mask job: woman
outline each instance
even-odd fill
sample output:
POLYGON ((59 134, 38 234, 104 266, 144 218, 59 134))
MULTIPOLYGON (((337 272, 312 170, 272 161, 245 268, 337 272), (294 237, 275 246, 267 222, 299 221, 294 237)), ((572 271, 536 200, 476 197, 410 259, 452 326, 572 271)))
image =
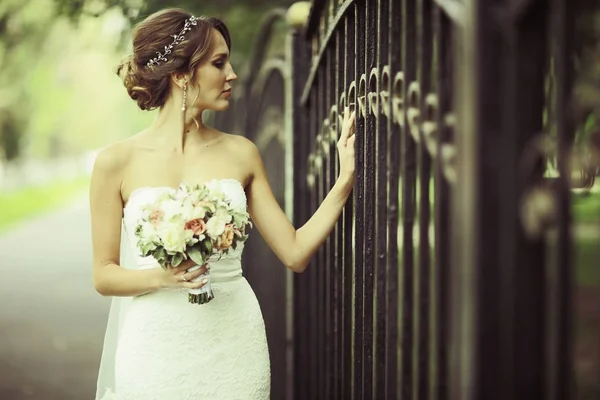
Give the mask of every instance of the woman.
POLYGON ((129 94, 143 110, 160 109, 157 118, 147 129, 100 152, 95 163, 90 190, 93 248, 93 273, 95 287, 100 294, 114 297, 98 383, 97 399, 159 400, 262 400, 270 398, 270 364, 263 319, 258 302, 248 283, 241 275, 241 246, 235 253, 192 272, 186 271, 195 265, 190 262, 163 271, 153 258, 143 258, 137 253, 133 228, 141 203, 182 182, 218 185, 239 207, 247 207, 255 226, 283 263, 294 272, 303 272, 310 259, 332 230, 353 187, 354 175, 354 116, 346 112, 339 144, 340 174, 332 190, 311 219, 296 231, 274 199, 258 149, 246 138, 220 132, 205 125, 202 119, 203 110, 227 110, 236 75, 229 61, 231 45, 228 29, 216 18, 196 18, 182 10, 168 9, 152 15, 133 30, 133 55, 118 69, 129 94), (186 289, 200 288, 204 282, 192 282, 209 268, 214 299, 203 305, 188 304, 186 289))

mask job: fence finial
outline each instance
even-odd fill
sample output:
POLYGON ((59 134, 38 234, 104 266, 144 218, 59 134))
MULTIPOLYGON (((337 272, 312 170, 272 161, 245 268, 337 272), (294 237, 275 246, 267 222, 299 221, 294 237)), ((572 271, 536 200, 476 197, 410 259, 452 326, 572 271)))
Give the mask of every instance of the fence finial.
POLYGON ((311 6, 311 2, 307 1, 301 1, 295 3, 290 6, 287 12, 286 19, 289 26, 296 29, 301 29, 305 27, 307 23, 310 12, 311 6))

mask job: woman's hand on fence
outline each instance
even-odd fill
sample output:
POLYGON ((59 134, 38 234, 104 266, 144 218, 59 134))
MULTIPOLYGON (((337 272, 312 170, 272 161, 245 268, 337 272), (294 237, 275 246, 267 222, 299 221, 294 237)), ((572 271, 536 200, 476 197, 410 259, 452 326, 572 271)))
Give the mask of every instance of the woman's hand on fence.
POLYGON ((338 179, 342 179, 344 182, 353 183, 354 181, 355 167, 355 135, 356 131, 355 124, 355 112, 351 112, 347 106, 344 111, 341 133, 337 146, 340 162, 340 171, 338 179))

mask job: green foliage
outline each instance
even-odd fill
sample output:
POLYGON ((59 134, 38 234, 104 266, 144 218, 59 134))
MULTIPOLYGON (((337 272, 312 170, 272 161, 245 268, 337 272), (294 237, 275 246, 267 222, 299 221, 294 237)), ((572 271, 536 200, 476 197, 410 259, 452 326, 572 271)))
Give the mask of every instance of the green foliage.
POLYGON ((196 264, 200 265, 204 265, 204 260, 201 249, 198 248, 198 245, 195 246, 190 248, 187 253, 191 260, 192 259, 196 264))
POLYGON ((86 176, 74 180, 62 181, 55 181, 41 186, 31 187, 7 193, 0 193, 0 231, 3 231, 21 221, 35 216, 61 205, 75 195, 84 191, 89 186, 89 178, 86 176))
MULTIPOLYGON (((114 72, 121 55, 116 50, 128 25, 128 21, 118 9, 109 9, 101 17, 80 16, 76 26, 64 17, 56 16, 52 0, 23 0, 21 6, 3 10, 7 25, 28 26, 22 31, 20 44, 15 46, 2 42, 0 54, 10 54, 0 65, 0 90, 3 94, 0 104, 0 147, 9 159, 21 156, 42 158, 68 154, 77 154, 100 147, 138 131, 151 120, 152 114, 141 112, 127 95, 120 80, 114 72)), ((17 28, 4 28, 5 33, 13 31, 17 28)))
POLYGON ((23 83, 28 78, 29 66, 45 30, 51 23, 49 18, 40 16, 40 12, 35 9, 34 4, 47 10, 52 10, 52 0, 36 0, 36 2, 22 0, 4 0, 0 4, 0 91, 3 95, 0 99, 0 159, 4 158, 11 160, 19 156, 25 137, 23 130, 23 126, 28 118, 30 98, 22 91, 23 83))
POLYGON ((574 110, 581 142, 587 143, 590 139, 589 135, 600 129, 598 122, 600 118, 600 49, 598 45, 600 41, 600 2, 587 0, 576 0, 579 8, 576 26, 577 31, 576 52, 576 76, 574 92, 574 110))
POLYGON ((3 0, 0 4, 0 128, 0 158, 45 157, 76 153, 101 147, 139 131, 150 122, 155 113, 141 112, 128 96, 114 70, 122 57, 129 53, 131 27, 151 13, 167 7, 182 7, 197 15, 214 15, 223 18, 230 28, 233 42, 232 62, 239 75, 248 60, 264 12, 277 6, 288 5, 291 1, 275 1, 255 0, 236 2, 230 0, 203 4, 189 0, 180 1, 136 0, 3 0))
POLYGON ((600 269, 598 265, 598 261, 600 258, 600 248, 598 245, 598 238, 582 236, 575 239, 574 253, 576 280, 577 284, 582 287, 590 287, 595 288, 600 287, 600 269))
MULTIPOLYGON (((79 21, 81 17, 90 16, 99 16, 113 8, 118 8, 129 20, 132 26, 153 13, 166 8, 182 8, 196 15, 207 15, 219 17, 225 21, 231 32, 233 49, 232 58, 232 63, 236 66, 242 67, 249 56, 253 45, 253 41, 260 26, 262 15, 266 12, 277 7, 286 7, 292 4, 293 0, 221 0, 213 2, 201 2, 190 0, 55 0, 59 14, 68 16, 72 21, 79 21)), ((128 43, 128 37, 124 42, 128 43)))
POLYGON ((572 199, 573 209, 573 217, 575 222, 585 224, 591 224, 600 223, 600 193, 584 192, 580 194, 574 194, 572 199))

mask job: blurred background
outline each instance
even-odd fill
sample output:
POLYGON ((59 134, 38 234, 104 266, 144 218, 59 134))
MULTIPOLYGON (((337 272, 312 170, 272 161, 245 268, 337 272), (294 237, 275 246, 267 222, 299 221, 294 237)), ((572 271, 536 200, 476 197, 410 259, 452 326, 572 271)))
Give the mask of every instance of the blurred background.
MULTIPOLYGON (((115 71, 120 60, 131 52, 130 33, 133 25, 155 11, 169 7, 185 8, 193 14, 219 16, 228 23, 233 41, 232 63, 239 76, 246 69, 257 32, 266 11, 291 4, 289 0, 192 1, 94 0, 1 0, 0 8, 0 272, 0 399, 80 400, 93 398, 101 348, 110 300, 95 294, 91 278, 91 253, 87 203, 89 177, 97 150, 117 140, 125 138, 143 129, 155 116, 155 112, 142 112, 130 98, 115 71)), ((273 46, 284 46, 282 39, 273 46)))
POLYGON ((232 62, 238 73, 243 71, 265 11, 291 1, 219 1, 200 5, 194 1, 127 1, 3 0, 0 9, 0 187, 5 192, 30 185, 53 180, 71 181, 74 176, 90 167, 90 153, 111 142, 128 136, 144 127, 155 115, 151 112, 141 112, 129 98, 115 73, 115 68, 121 58, 130 53, 130 31, 132 24, 155 11, 167 7, 181 7, 200 14, 220 16, 226 20, 232 32, 234 46, 232 56, 232 62))
MULTIPOLYGON (((0 400, 76 400, 93 398, 109 300, 96 294, 92 285, 87 188, 95 154, 99 148, 140 131, 154 118, 156 112, 142 112, 128 96, 114 69, 129 50, 131 26, 151 13, 167 7, 182 7, 193 13, 223 17, 231 30, 233 46, 231 59, 248 99, 259 69, 270 58, 284 59, 289 28, 282 20, 269 27, 268 35, 262 28, 271 11, 279 6, 286 10, 293 2, 288 0, 224 0, 205 2, 189 0, 0 0, 0 400)), ((575 129, 570 182, 573 290, 570 312, 572 319, 572 357, 577 400, 600 400, 600 184, 597 178, 600 171, 600 11, 596 0, 577 0, 579 13, 574 21, 577 39, 574 51, 573 97, 568 109, 575 129)), ((291 380, 289 374, 291 284, 283 269, 267 264, 277 261, 264 244, 255 244, 248 251, 249 257, 268 261, 264 271, 272 275, 265 280, 254 271, 255 287, 265 314, 272 353, 274 385, 273 400, 284 399, 291 380)), ((279 202, 287 207, 289 187, 299 185, 302 196, 311 190, 304 184, 286 182, 285 166, 292 136, 280 136, 289 115, 280 110, 269 115, 266 105, 252 123, 251 137, 264 145, 261 150, 271 155, 268 167, 279 202)), ((312 62, 319 58, 321 40, 328 35, 327 23, 338 22, 337 17, 356 5, 356 16, 361 14, 362 1, 316 1, 320 7, 310 32, 305 64, 296 60, 296 69, 284 70, 307 78, 312 62)), ((238 99, 230 113, 214 119, 233 133, 247 134, 233 116, 254 118, 249 105, 238 99)), ((283 81, 264 79, 269 104, 284 107, 283 81)), ((327 111, 319 110, 319 121, 308 127, 314 147, 327 111)), ((303 197, 298 201, 309 204, 298 219, 306 219, 324 192, 315 197, 303 197)), ((556 98, 556 73, 553 69, 545 85, 547 98, 556 98)), ((544 132, 556 135, 555 116, 544 111, 544 132)), ((558 175, 557 158, 549 157, 544 173, 548 179, 558 175)), ((318 77, 341 68, 330 63, 313 71, 318 77)), ((307 288, 324 280, 325 276, 304 277, 307 288)), ((320 389, 325 383, 312 376, 306 385, 320 389)), ((302 86, 296 85, 292 101, 297 109, 302 86)), ((320 78, 308 92, 310 96, 329 78, 320 78)), ((345 224, 347 235, 337 232, 344 241, 355 228, 345 224)), ((308 359, 307 370, 324 360, 308 359)), ((311 308, 305 311, 308 321, 317 313, 311 308)), ((548 265, 553 262, 553 247, 549 245, 548 265)), ((299 349, 316 354, 311 344, 299 349)), ((329 295, 329 289, 319 287, 319 293, 329 295)), ((323 371, 315 367, 310 374, 323 371)), ((315 303, 315 310, 325 304, 315 303)), ((328 346, 325 338, 319 345, 328 346)))

